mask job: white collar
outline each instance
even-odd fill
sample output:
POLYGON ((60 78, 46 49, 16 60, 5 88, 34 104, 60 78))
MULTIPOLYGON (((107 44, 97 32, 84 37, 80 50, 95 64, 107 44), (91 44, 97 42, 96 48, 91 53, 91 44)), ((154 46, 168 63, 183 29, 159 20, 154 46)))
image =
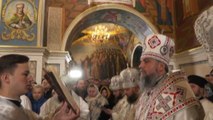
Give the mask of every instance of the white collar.
POLYGON ((22 101, 19 99, 19 100, 7 97, 0 95, 0 98, 11 100, 20 101, 18 102, 22 101))

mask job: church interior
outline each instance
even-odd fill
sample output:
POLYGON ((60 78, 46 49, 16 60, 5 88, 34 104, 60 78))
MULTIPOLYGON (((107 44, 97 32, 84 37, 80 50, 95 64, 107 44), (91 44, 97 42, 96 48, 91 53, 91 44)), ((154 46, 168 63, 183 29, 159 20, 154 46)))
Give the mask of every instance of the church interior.
POLYGON ((110 120, 213 120, 213 23, 213 0, 0 0, 0 116, 0 120, 110 120))
MULTIPOLYGON (((71 66, 80 66, 84 71, 86 80, 92 77, 103 80, 108 79, 114 75, 118 74, 120 71, 128 66, 133 67, 137 67, 140 62, 140 58, 143 48, 143 42, 147 35, 154 33, 162 33, 172 38, 175 43, 175 54, 170 64, 170 69, 175 70, 180 69, 189 74, 196 74, 204 76, 212 69, 213 64, 212 51, 206 52, 202 45, 196 38, 194 30, 194 24, 197 17, 205 10, 213 4, 212 0, 173 0, 164 2, 161 0, 139 0, 127 2, 124 0, 124 3, 120 2, 117 3, 100 1, 95 2, 88 0, 72 0, 68 1, 64 0, 49 0, 44 2, 40 1, 34 1, 26 0, 25 11, 29 16, 33 23, 28 29, 13 29, 6 25, 9 18, 4 14, 10 14, 7 10, 7 6, 9 7, 17 3, 2 1, 1 11, 1 35, 0 39, 1 49, 0 54, 17 53, 28 55, 31 60, 30 64, 32 73, 36 81, 40 82, 42 74, 41 69, 44 67, 53 67, 61 75, 66 74, 71 66), (108 70, 112 68, 112 72, 108 70)), ((208 43, 210 48, 208 49, 212 49, 212 43, 208 43)))

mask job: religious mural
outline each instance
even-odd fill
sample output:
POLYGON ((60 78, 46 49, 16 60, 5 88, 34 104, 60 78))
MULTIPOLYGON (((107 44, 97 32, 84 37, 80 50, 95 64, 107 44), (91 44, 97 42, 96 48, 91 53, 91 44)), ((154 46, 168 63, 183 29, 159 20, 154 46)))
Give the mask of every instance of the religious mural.
POLYGON ((197 18, 200 13, 207 8, 212 5, 213 5, 213 1, 211 0, 176 0, 175 3, 176 19, 175 21, 176 25, 175 29, 176 37, 173 38, 175 38, 176 50, 177 53, 180 52, 194 48, 200 46, 200 45, 195 36, 194 29, 194 22, 197 18))
MULTIPOLYGON (((147 18, 157 28, 159 32, 169 36, 175 40, 176 46, 176 52, 181 52, 199 46, 199 44, 196 40, 194 35, 193 26, 193 21, 201 11, 205 9, 209 6, 213 4, 212 0, 135 0, 135 9, 147 18)), ((116 24, 121 24, 129 29, 130 31, 134 31, 136 36, 138 36, 141 40, 145 39, 142 33, 143 29, 145 29, 141 23, 136 23, 139 21, 129 16, 125 15, 120 11, 107 10, 109 12, 102 12, 100 11, 90 15, 87 19, 81 21, 82 24, 77 26, 78 28, 75 33, 71 33, 74 35, 80 32, 78 29, 82 29, 91 25, 91 21, 95 21, 104 22, 112 22, 116 24), (133 20, 135 24, 134 28, 130 28, 134 26, 127 23, 133 22, 133 20)), ((60 2, 56 0, 49 0, 46 7, 52 6, 56 6, 65 8, 66 15, 65 26, 65 30, 78 15, 92 6, 89 6, 87 0, 73 0, 69 1, 65 0, 61 0, 60 2)), ((81 52, 81 56, 86 56, 84 49, 88 51, 90 56, 95 50, 94 46, 89 49, 84 47, 80 50, 78 47, 71 47, 76 48, 77 53, 81 52)), ((128 43, 122 42, 122 38, 119 44, 124 46, 128 43)), ((80 44, 90 44, 90 41, 83 41, 85 42, 80 44)), ((80 57, 74 57, 76 59, 80 61, 80 57)), ((76 55, 73 51, 71 55, 76 55)), ((150 34, 149 32, 145 35, 150 34)), ((71 44, 70 42, 66 44, 71 44)), ((95 22, 92 24, 96 24, 95 22)))
POLYGON ((180 52, 194 48, 200 45, 197 41, 194 34, 194 28, 193 30, 194 22, 195 20, 201 11, 202 11, 212 5, 213 5, 213 1, 211 0, 136 0, 136 5, 135 9, 142 13, 145 16, 159 29, 159 32, 169 36, 174 39, 176 46, 176 53, 180 52))
POLYGON ((134 48, 135 44, 137 44, 141 42, 133 36, 132 37, 132 33, 128 31, 127 34, 122 33, 114 36, 110 37, 110 39, 103 42, 99 41, 93 41, 90 37, 89 35, 83 37, 73 42, 72 45, 71 49, 74 60, 78 65, 80 65, 84 72, 84 79, 88 79, 92 78, 102 80, 110 79, 113 76, 120 73, 120 71, 126 68, 128 63, 130 67, 130 62, 132 51, 134 48))
POLYGON ((135 9, 142 13, 145 16, 158 28, 159 32, 160 32, 167 35, 171 37, 174 37, 174 23, 173 19, 174 15, 174 0, 136 0, 136 5, 135 9))
POLYGON ((26 1, 20 0, 2 0, 0 6, 1 15, 0 18, 1 23, 0 26, 0 44, 3 45, 25 46, 38 46, 41 40, 41 38, 37 36, 42 36, 42 34, 40 34, 40 29, 43 26, 39 26, 39 21, 42 22, 40 14, 43 14, 38 12, 41 6, 42 8, 42 4, 40 0, 24 0, 26 1), (40 20, 37 19, 40 18, 40 20))
POLYGON ((84 75, 85 80, 86 79, 93 78, 101 80, 109 79, 113 76, 119 74, 121 71, 122 70, 126 68, 126 61, 124 56, 120 50, 119 49, 107 48, 99 48, 101 49, 97 49, 90 55, 92 56, 86 56, 86 57, 82 62, 81 60, 81 65, 83 69, 85 77, 84 75))
MULTIPOLYGON (((213 0, 135 0, 135 9, 140 12, 152 22, 158 29, 162 33, 172 37, 176 43, 176 52, 180 52, 186 50, 199 46, 199 43, 195 39, 193 28, 193 22, 196 17, 199 13, 213 4, 213 0), (193 17, 194 15, 194 19, 192 19, 193 17)), ((58 7, 64 7, 66 15, 65 16, 65 24, 64 28, 66 29, 75 18, 84 11, 92 6, 88 6, 88 0, 59 0, 61 1, 55 0, 47 0, 45 6, 47 8, 51 6, 58 7)), ((34 18, 32 12, 31 12, 34 8, 38 8, 38 3, 40 0, 27 0, 23 2, 26 3, 25 8, 32 22, 31 26, 28 28, 33 28, 34 24, 36 20, 36 10, 34 10, 34 18), (30 1, 34 2, 32 5, 30 1)), ((10 2, 11 3, 20 2, 21 0, 2 0, 1 11, 1 22, 0 31, 5 30, 5 24, 7 29, 7 33, 12 28, 7 26, 4 21, 3 13, 4 14, 3 10, 4 7, 6 9, 10 2), (6 6, 6 1, 8 3, 6 6)), ((2 40, 2 37, 0 37, 0 44, 6 45, 10 44, 15 45, 27 45, 32 46, 37 45, 34 40, 30 41, 22 40, 2 40)), ((47 17, 48 12, 46 10, 45 14, 46 18, 45 19, 45 26, 44 30, 46 30, 47 24, 47 17)), ((43 38, 47 38, 46 34, 43 38)), ((10 9, 14 11, 15 13, 15 9, 10 9)), ((36 32, 31 29, 31 31, 36 32)), ((36 33, 35 36, 36 39, 36 33)))

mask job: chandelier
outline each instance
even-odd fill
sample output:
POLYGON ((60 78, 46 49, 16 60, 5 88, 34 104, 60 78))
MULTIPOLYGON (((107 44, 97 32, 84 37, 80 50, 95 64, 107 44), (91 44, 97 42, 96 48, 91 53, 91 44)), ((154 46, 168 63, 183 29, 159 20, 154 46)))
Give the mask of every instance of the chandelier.
POLYGON ((98 25, 96 26, 95 26, 94 30, 91 35, 91 37, 92 41, 96 42, 100 42, 103 43, 103 42, 108 40, 110 38, 110 34, 107 27, 103 25, 98 25))

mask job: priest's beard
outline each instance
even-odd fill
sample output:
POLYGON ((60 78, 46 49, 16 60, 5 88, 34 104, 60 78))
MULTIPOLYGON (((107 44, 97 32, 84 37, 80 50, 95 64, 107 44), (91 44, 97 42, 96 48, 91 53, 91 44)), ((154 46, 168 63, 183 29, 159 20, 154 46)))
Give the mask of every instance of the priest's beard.
POLYGON ((84 99, 87 95, 87 90, 82 88, 79 88, 75 90, 76 94, 80 96, 84 99))
POLYGON ((121 93, 118 97, 114 97, 114 102, 116 105, 118 101, 123 98, 123 95, 121 93))
POLYGON ((135 103, 136 102, 138 98, 138 94, 134 93, 132 95, 127 98, 128 103, 131 104, 135 103))
POLYGON ((159 76, 157 75, 151 75, 147 76, 149 75, 142 76, 141 74, 140 78, 142 86, 141 84, 142 88, 142 90, 145 89, 149 89, 154 87, 158 81, 159 76))

